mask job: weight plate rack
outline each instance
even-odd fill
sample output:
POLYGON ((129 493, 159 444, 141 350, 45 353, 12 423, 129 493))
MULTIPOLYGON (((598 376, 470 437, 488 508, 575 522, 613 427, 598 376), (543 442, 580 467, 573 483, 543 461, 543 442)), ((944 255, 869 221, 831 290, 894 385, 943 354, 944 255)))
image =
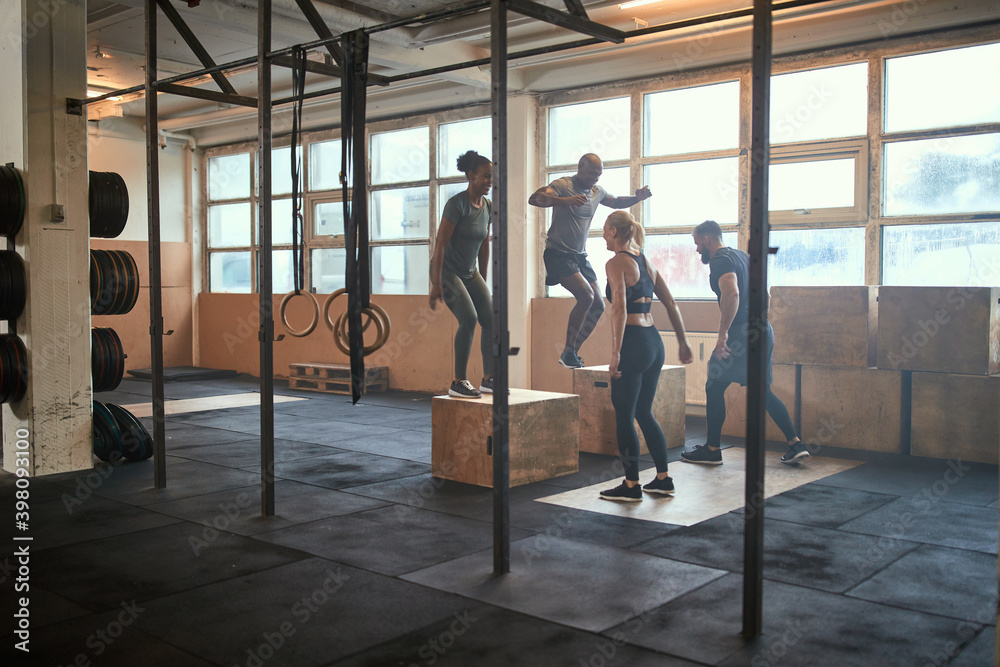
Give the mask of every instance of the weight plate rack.
POLYGON ((109 461, 116 464, 121 462, 124 456, 122 448, 122 437, 121 432, 113 415, 103 403, 93 400, 93 450, 95 455, 103 461, 109 461))
POLYGON ((105 406, 115 418, 121 435, 121 450, 127 460, 134 461, 146 460, 153 455, 153 442, 152 438, 140 420, 127 410, 115 404, 106 403, 105 406))

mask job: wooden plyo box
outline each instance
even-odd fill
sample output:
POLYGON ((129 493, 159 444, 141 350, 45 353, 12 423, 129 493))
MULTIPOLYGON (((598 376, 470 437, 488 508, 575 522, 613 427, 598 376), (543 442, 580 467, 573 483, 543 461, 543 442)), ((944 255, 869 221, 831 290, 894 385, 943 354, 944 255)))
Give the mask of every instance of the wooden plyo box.
POLYGON ((912 380, 911 455, 918 456, 997 464, 1000 448, 1000 377, 977 376, 914 372, 912 380))
POLYGON ((902 453, 902 420, 910 418, 903 414, 903 406, 908 404, 908 397, 903 396, 902 372, 889 370, 803 366, 801 376, 801 439, 811 446, 829 446, 889 453, 902 453))
POLYGON ((925 371, 973 375, 988 375, 1000 372, 1000 287, 888 287, 879 287, 878 316, 879 321, 877 366, 882 369, 925 371))
POLYGON ((876 363, 876 348, 878 325, 877 286, 836 287, 772 287, 768 316, 774 331, 775 343, 773 358, 774 363, 840 367, 873 367, 876 363))
MULTIPOLYGON (((747 389, 737 383, 731 383, 725 392, 726 418, 722 430, 722 435, 745 438, 746 434, 746 413, 747 389)), ((797 396, 797 366, 772 363, 773 382, 771 386, 772 391, 785 405, 794 422, 797 396)), ((784 443, 787 439, 771 418, 766 417, 766 440, 784 443)))
MULTIPOLYGON (((567 394, 512 388, 509 397, 509 485, 513 487, 575 473, 579 468, 579 396, 567 394)), ((493 458, 487 451, 487 438, 492 435, 492 395, 486 394, 480 400, 438 396, 432 398, 432 476, 487 487, 493 486, 493 458)))
MULTIPOLYGON (((579 418, 580 440, 580 451, 617 456, 619 452, 617 441, 615 412, 611 400, 608 365, 573 369, 573 391, 580 396, 579 418)), ((685 366, 665 366, 661 372, 652 408, 653 414, 663 431, 669 449, 684 446, 685 422, 685 366)), ((642 431, 636 426, 642 455, 649 452, 642 431)))

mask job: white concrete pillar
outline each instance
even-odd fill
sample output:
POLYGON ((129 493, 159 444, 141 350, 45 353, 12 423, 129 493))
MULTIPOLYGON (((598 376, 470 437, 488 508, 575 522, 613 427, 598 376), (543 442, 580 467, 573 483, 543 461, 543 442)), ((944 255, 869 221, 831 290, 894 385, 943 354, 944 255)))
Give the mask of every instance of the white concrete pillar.
POLYGON ((537 187, 534 182, 537 171, 537 99, 528 95, 520 95, 508 98, 508 188, 508 301, 510 346, 520 348, 519 354, 509 359, 510 386, 531 388, 530 366, 530 315, 531 299, 535 296, 537 288, 538 235, 537 218, 529 208, 527 200, 537 187))
POLYGON ((15 328, 27 348, 28 390, 21 402, 3 405, 4 469, 14 471, 16 434, 27 432, 30 452, 29 473, 34 476, 92 467, 88 177, 86 118, 66 114, 66 97, 86 98, 86 4, 84 0, 5 0, 0 23, 0 89, 5 93, 0 128, 0 163, 13 162, 24 176, 27 204, 24 225, 14 243, 25 262, 27 275, 27 305, 15 328), (63 219, 58 221, 57 207, 61 207, 63 219))

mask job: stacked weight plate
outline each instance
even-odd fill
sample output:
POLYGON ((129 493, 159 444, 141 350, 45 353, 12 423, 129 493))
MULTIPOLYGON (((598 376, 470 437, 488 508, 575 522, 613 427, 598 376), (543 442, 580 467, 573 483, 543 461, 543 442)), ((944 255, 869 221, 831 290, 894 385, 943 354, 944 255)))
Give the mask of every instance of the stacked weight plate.
POLYGON ((26 299, 26 277, 24 264, 19 254, 12 250, 1 250, 0 255, 0 320, 15 320, 22 314, 26 299))
POLYGON ((0 403, 15 402, 20 400, 25 394, 27 387, 26 379, 28 370, 26 361, 27 357, 25 346, 18 336, 13 334, 1 334, 0 339, 0 403))
POLYGON ((90 273, 90 287, 93 315, 116 315, 129 313, 136 304, 139 291, 139 273, 135 260, 128 252, 117 250, 91 250, 90 273))
POLYGON ((123 377, 124 371, 124 364, 126 356, 120 338, 112 328, 92 328, 92 366, 93 392, 112 391, 118 387, 123 377))
POLYGON ((24 219, 26 200, 23 180, 18 170, 14 168, 0 165, 0 235, 11 237, 16 235, 21 228, 24 219))
POLYGON ((117 464, 124 460, 137 461, 148 459, 153 453, 153 444, 151 436, 139 420, 128 411, 120 406, 93 401, 93 426, 94 454, 102 460, 117 464))
POLYGON ((90 181, 89 194, 90 233, 91 237, 109 238, 117 238, 122 232, 127 222, 129 209, 128 191, 124 180, 119 174, 111 172, 100 172, 90 171, 89 176, 90 181))

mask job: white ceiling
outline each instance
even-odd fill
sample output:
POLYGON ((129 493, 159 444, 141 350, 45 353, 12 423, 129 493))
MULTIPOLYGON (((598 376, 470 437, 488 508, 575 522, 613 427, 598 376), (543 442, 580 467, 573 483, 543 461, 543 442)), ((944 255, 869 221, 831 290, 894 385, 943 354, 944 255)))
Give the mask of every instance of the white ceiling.
MULTIPOLYGON (((687 68, 746 60, 750 53, 749 19, 737 19, 628 41, 625 45, 600 45, 512 62, 508 75, 511 90, 543 92, 672 73, 687 68)), ((489 56, 489 10, 372 34, 370 54, 371 71, 390 76, 489 56)), ((88 0, 88 85, 92 91, 107 92, 144 83, 144 0, 88 0)), ((901 6, 897 0, 832 0, 821 4, 782 12, 775 17, 775 53, 792 52, 880 37, 879 21, 885 24, 901 6)), ((170 1, 217 64, 257 56, 257 0, 202 0, 193 8, 184 0, 170 1)), ((411 105, 450 107, 489 100, 489 71, 485 66, 369 90, 373 114, 405 113, 407 106, 393 96, 414 98, 411 105)), ((746 8, 752 0, 667 0, 628 10, 618 10, 617 0, 583 0, 591 20, 624 30, 635 29, 638 18, 652 26, 746 8)), ((333 34, 447 8, 459 9, 468 3, 436 0, 365 0, 363 5, 344 0, 313 0, 333 34)), ((993 0, 922 0, 895 32, 903 33, 1000 20, 1000 3, 993 0)), ((163 94, 159 101, 161 124, 170 129, 188 131, 255 116, 255 110, 163 94)), ((160 78, 201 69, 202 65, 161 11, 158 20, 158 74, 160 78)), ((581 35, 512 13, 509 22, 509 52, 580 39, 581 35)), ((293 0, 273 0, 272 43, 274 49, 314 40, 317 36, 293 0)), ((120 102, 95 105, 88 111, 91 119, 118 113, 140 117, 144 114, 140 94, 120 102)), ((256 70, 251 67, 228 76, 240 94, 256 97, 256 70)), ((273 96, 290 95, 290 73, 277 66, 273 70, 273 96)), ((340 100, 318 100, 309 106, 327 105, 323 114, 313 113, 313 124, 330 124, 330 111, 340 100)), ((309 74, 308 89, 337 87, 339 80, 309 74)), ((200 88, 219 90, 207 76, 198 82, 200 88)), ((539 0, 552 7, 566 9, 562 0, 539 0)), ((316 52, 309 57, 322 61, 325 54, 316 52)))

